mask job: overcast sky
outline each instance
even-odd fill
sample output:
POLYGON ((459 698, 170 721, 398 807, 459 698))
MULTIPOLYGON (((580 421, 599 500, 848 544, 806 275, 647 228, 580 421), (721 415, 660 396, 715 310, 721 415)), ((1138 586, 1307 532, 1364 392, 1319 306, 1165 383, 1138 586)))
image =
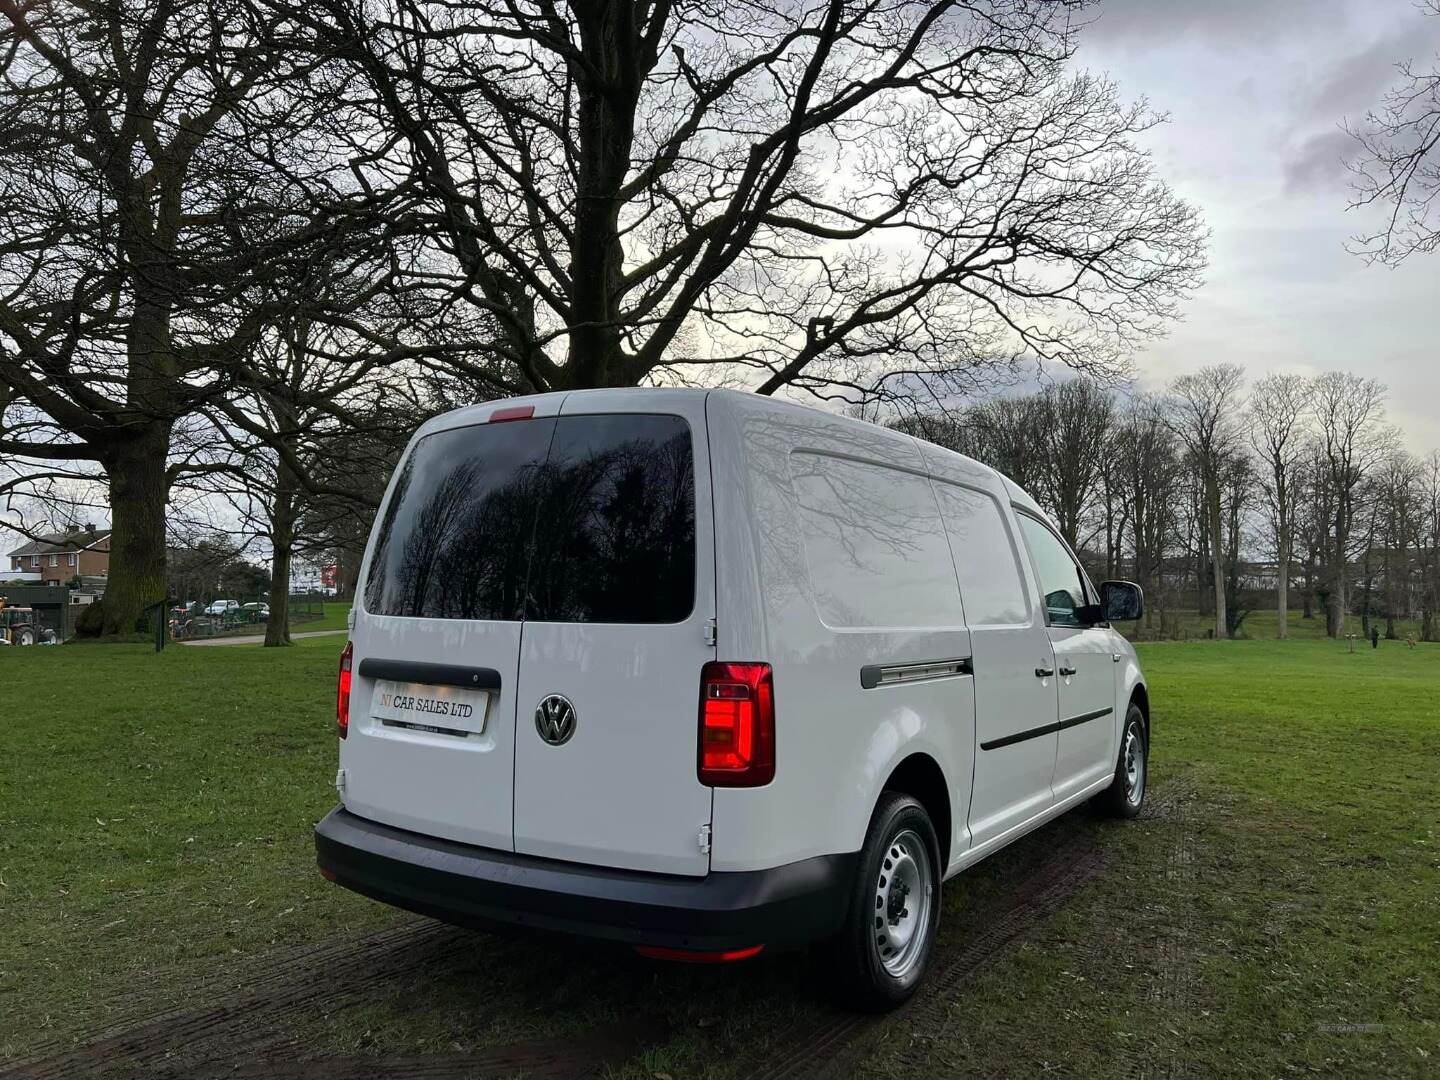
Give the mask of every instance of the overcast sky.
POLYGON ((1413 258, 1399 270, 1370 266, 1345 250, 1345 242, 1372 220, 1350 211, 1345 160, 1353 145, 1339 127, 1346 116, 1358 121, 1396 79, 1395 62, 1410 57, 1430 64, 1440 48, 1440 18, 1424 16, 1409 0, 1107 0, 1080 41, 1079 65, 1111 74, 1130 98, 1144 96, 1171 121, 1148 138, 1160 172, 1183 195, 1202 206, 1213 232, 1207 283, 1188 306, 1186 320, 1135 360, 1138 382, 1154 387, 1176 374, 1222 359, 1242 363, 1253 378, 1272 370, 1307 372, 1345 368, 1378 378, 1391 387, 1390 418, 1404 427, 1411 450, 1440 449, 1440 255, 1413 258))

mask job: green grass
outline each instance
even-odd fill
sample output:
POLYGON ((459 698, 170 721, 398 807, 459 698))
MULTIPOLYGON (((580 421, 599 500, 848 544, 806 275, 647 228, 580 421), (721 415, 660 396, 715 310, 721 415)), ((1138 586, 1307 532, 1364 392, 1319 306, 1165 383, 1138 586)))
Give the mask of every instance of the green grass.
MULTIPOLYGON (((943 931, 948 940, 972 936, 1047 849, 1091 844, 1108 855, 1107 869, 947 998, 929 995, 867 1032, 852 1070, 872 1078, 939 1074, 1113 1076, 1156 1074, 1427 1076, 1440 1068, 1440 795, 1440 646, 1347 649, 1345 643, 1302 641, 1143 644, 1155 713, 1152 791, 1167 806, 1128 824, 1072 813, 948 883, 943 931)), ((323 883, 314 870, 310 826, 332 804, 334 639, 319 638, 286 650, 107 647, 13 650, 0 654, 7 703, 0 738, 0 1060, 54 1037, 77 1037, 102 1025, 136 992, 158 1004, 196 999, 279 947, 329 939, 410 919, 323 883)), ((740 1077, 828 1008, 816 965, 785 955, 727 970, 661 967, 545 939, 497 938, 445 929, 447 948, 420 971, 370 979, 359 1000, 335 1010, 295 1009, 293 1034, 321 1052, 437 1054, 650 1018, 662 1031, 621 1074, 740 1077)))
POLYGON ((5 689, 0 741, 0 1017, 0 1057, 48 1033, 81 1030, 105 1022, 111 995, 146 983, 162 1000, 204 970, 271 947, 324 936, 390 917, 372 905, 327 886, 314 869, 310 827, 332 805, 334 641, 317 639, 287 650, 170 647, 160 654, 140 645, 12 649, 0 654, 0 683, 5 689))
POLYGON ((1433 1075, 1440 1067, 1440 804, 1435 780, 1440 773, 1440 648, 1387 643, 1351 654, 1337 642, 1224 642, 1141 645, 1155 710, 1154 792, 1174 784, 1194 793, 1188 810, 1173 819, 1158 815, 1101 834, 1113 866, 1053 919, 1043 937, 985 973, 944 1015, 949 1022, 890 1026, 866 1063, 869 1076, 911 1076, 941 1067, 979 1075, 1038 1073, 1048 1066, 1086 1077, 1134 1075, 1139 1061, 1150 1071, 1210 1075, 1433 1075))
POLYGON ((347 628, 347 618, 352 605, 350 601, 326 601, 323 605, 323 615, 317 619, 309 619, 291 624, 292 633, 299 633, 324 630, 341 630, 347 628))

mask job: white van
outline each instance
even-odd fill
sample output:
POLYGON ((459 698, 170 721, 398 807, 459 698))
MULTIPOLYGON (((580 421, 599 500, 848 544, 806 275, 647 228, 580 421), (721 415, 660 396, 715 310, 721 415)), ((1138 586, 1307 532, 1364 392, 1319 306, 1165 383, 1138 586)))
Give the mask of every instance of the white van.
POLYGON ((939 915, 941 881, 1088 798, 1132 818, 1144 800, 1150 703, 1133 649, 1107 622, 1141 614, 1140 589, 1122 581, 1095 588, 1033 500, 990 467, 895 431, 754 395, 723 391, 628 389, 550 394, 467 408, 425 422, 407 448, 372 532, 338 684, 341 804, 315 830, 324 876, 376 899, 462 925, 534 927, 612 940, 659 958, 721 962, 825 940, 833 950, 850 999, 880 1009, 907 998, 925 971, 939 915))

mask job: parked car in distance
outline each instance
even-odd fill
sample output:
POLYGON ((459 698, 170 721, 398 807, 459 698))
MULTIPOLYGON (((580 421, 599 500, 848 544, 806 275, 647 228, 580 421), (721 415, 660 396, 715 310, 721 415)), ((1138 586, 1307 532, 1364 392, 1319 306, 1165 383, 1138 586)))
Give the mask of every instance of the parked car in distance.
POLYGON ((627 389, 551 394, 474 406, 426 421, 405 451, 372 530, 337 685, 341 804, 316 827, 317 860, 325 877, 379 900, 463 925, 539 928, 609 940, 656 958, 720 963, 822 941, 835 964, 835 984, 856 1007, 888 1009, 913 994, 930 961, 945 880, 1087 799, 1123 818, 1139 814, 1145 797, 1151 702, 1134 650, 1109 623, 1141 615, 1142 593, 1127 581, 1094 585, 1035 501, 997 471, 894 430, 762 397, 726 391, 627 389))
POLYGON ((267 603, 263 602, 249 602, 242 605, 240 610, 252 621, 258 622, 267 620, 269 616, 269 608, 267 603))
POLYGON ((211 616, 222 616, 233 611, 239 610, 240 606, 239 601, 224 599, 219 599, 211 602, 205 610, 205 614, 211 616))

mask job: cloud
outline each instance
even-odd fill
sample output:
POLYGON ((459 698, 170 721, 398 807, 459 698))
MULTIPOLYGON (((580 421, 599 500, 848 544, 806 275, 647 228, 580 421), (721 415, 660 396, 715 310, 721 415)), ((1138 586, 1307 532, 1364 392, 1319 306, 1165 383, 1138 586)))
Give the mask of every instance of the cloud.
POLYGON ((1283 164, 1285 191, 1289 193, 1338 191, 1346 186, 1350 175, 1346 162, 1355 155, 1358 143, 1350 133, 1337 127, 1305 138, 1287 157, 1283 164))
POLYGON ((1332 122, 1346 116, 1357 117, 1377 105, 1387 89, 1396 83, 1399 77, 1397 65, 1406 60, 1424 60, 1440 49, 1440 18, 1416 14, 1364 47, 1341 57, 1331 65, 1309 90, 1303 109, 1312 117, 1332 122))
POLYGON ((1347 160, 1355 158, 1358 147, 1354 139, 1340 127, 1344 123, 1358 124, 1369 110, 1375 108, 1398 78, 1397 65, 1403 61, 1428 56, 1440 47, 1440 19, 1412 12, 1402 22, 1364 46, 1344 54, 1325 65, 1320 75, 1297 93, 1291 118, 1294 134, 1288 142, 1282 166, 1287 192, 1339 190, 1348 182, 1347 160))
POLYGON ((1091 16, 1093 23, 1083 32, 1087 41, 1135 44, 1171 43, 1181 38, 1196 38, 1227 45, 1246 45, 1258 48, 1273 47, 1277 33, 1293 38, 1298 32, 1317 33, 1344 21, 1345 5, 1337 0, 1120 0, 1103 0, 1091 16))

